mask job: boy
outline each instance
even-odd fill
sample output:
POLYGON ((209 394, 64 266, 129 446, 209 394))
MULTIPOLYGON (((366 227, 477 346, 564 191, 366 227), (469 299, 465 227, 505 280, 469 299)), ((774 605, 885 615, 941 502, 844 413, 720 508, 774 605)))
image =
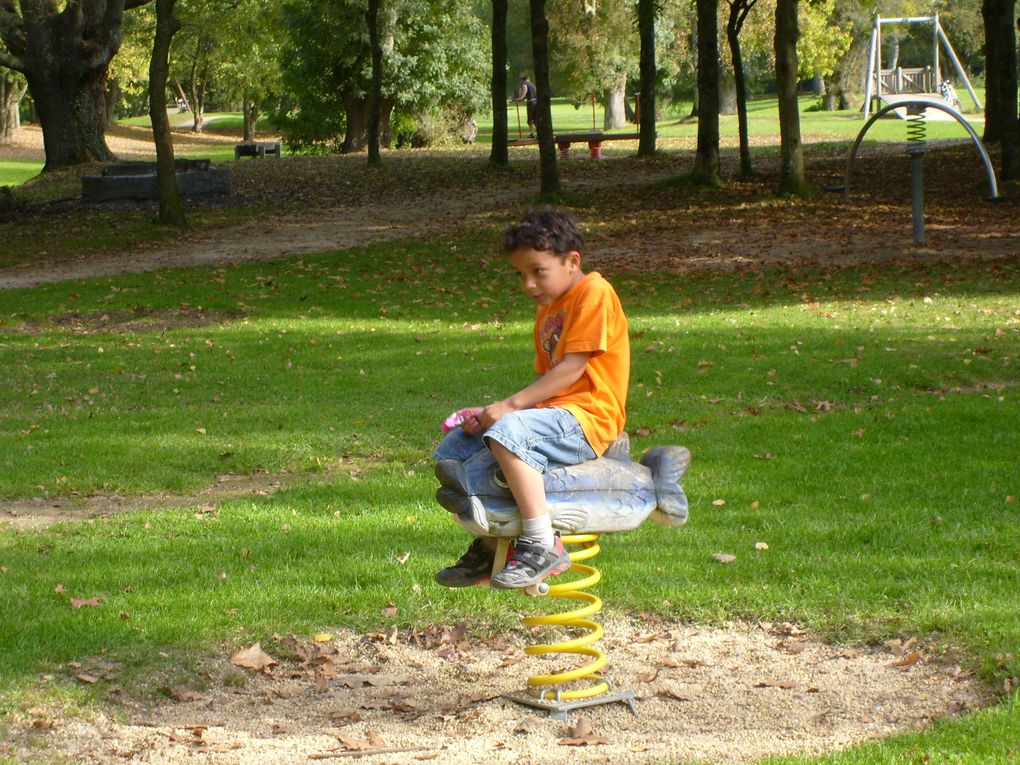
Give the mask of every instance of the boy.
MULTIPOLYGON (((466 461, 482 447, 491 450, 500 468, 495 479, 510 490, 522 515, 522 532, 504 569, 491 577, 491 585, 497 589, 525 588, 570 568, 570 559, 552 525, 545 494, 543 474, 549 466, 577 464, 600 456, 623 430, 630 368, 630 354, 627 321, 614 289, 598 272, 583 273, 581 259, 582 239, 570 215, 547 209, 529 211, 521 223, 507 228, 501 244, 520 280, 521 288, 537 302, 534 331, 536 381, 508 397, 482 408, 470 408, 459 427, 450 432, 437 448, 433 459, 466 461)), ((455 565, 436 573, 437 582, 451 588, 476 584, 488 577, 493 567, 495 539, 478 538, 455 565)))

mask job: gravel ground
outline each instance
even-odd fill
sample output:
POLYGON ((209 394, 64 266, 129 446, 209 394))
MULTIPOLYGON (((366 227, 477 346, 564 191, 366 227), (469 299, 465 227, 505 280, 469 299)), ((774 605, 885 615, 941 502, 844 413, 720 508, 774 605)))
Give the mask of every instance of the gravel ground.
MULTIPOLYGON (((791 624, 733 624, 715 628, 634 620, 617 616, 605 618, 606 636, 598 644, 609 656, 614 689, 635 691, 635 714, 624 701, 571 712, 567 723, 502 696, 523 689, 526 676, 575 665, 568 657, 524 657, 524 634, 465 640, 463 627, 413 633, 321 635, 322 643, 289 641, 291 658, 261 670, 235 668, 227 655, 211 661, 206 688, 166 688, 167 700, 153 707, 126 700, 83 718, 39 708, 13 722, 13 754, 59 753, 78 763, 187 763, 200 753, 202 764, 295 763, 318 759, 352 759, 373 764, 437 761, 449 765, 536 762, 558 765, 570 763, 744 762, 779 753, 835 751, 869 739, 924 726, 930 721, 990 703, 990 692, 945 656, 929 656, 917 641, 893 641, 877 649, 825 645, 791 624)), ((116 679, 116 669, 100 664, 68 667, 47 682, 81 682, 98 676, 116 679)))

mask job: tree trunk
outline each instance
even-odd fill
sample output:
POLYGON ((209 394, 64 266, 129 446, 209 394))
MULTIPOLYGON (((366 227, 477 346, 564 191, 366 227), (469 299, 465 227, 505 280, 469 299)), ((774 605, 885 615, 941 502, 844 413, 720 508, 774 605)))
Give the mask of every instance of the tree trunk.
POLYGON ((720 67, 719 82, 719 107, 721 115, 732 115, 738 112, 735 78, 732 72, 723 67, 720 67))
POLYGON ((797 41, 799 35, 797 15, 797 0, 778 0, 775 13, 775 33, 774 42, 779 101, 778 105, 781 139, 781 165, 778 193, 807 197, 809 189, 806 179, 799 118, 797 41))
POLYGON ((106 161, 114 158, 105 141, 106 113, 105 89, 109 62, 119 49, 124 8, 137 6, 149 0, 109 0, 103 3, 53 2, 49 0, 4 1, 0 7, 0 65, 24 74, 43 133, 47 170, 94 161, 106 161))
POLYGON ((492 0, 492 27, 491 31, 492 63, 491 98, 492 102, 493 124, 492 141, 489 160, 494 166, 505 167, 509 164, 507 107, 508 85, 506 68, 508 55, 507 32, 508 0, 492 0))
POLYGON ((981 7, 984 31, 985 79, 986 90, 984 108, 985 123, 982 138, 987 145, 999 141, 1002 137, 1001 131, 1002 121, 1000 95, 1000 58, 998 46, 999 36, 996 31, 998 26, 997 16, 1002 0, 983 0, 981 7))
POLYGON ((190 87, 191 97, 190 102, 193 118, 193 132, 202 134, 204 127, 204 106, 206 91, 206 62, 207 50, 210 45, 204 34, 196 44, 195 57, 192 62, 190 87))
POLYGON ((379 27, 379 16, 380 0, 368 0, 366 16, 369 34, 371 57, 371 84, 369 94, 368 125, 368 164, 373 165, 381 164, 381 157, 379 143, 379 132, 381 116, 382 54, 379 27))
POLYGON ((748 14, 758 0, 729 0, 730 7, 726 32, 734 75, 738 121, 740 168, 741 177, 747 178, 754 174, 749 146, 746 85, 739 35, 748 14))
POLYGON ((697 147, 694 164, 694 173, 703 182, 715 185, 721 182, 719 146, 719 86, 717 0, 697 0, 697 29, 698 49, 697 53, 698 115, 697 147))
POLYGON ((537 92, 536 124, 540 155, 541 177, 541 195, 551 196, 559 193, 560 188, 551 114, 548 44, 548 22, 545 12, 545 0, 529 0, 533 59, 535 70, 535 84, 537 92))
POLYGON ((985 35, 986 75, 986 102, 984 140, 988 142, 998 142, 1001 148, 1000 163, 1000 178, 1005 181, 1017 180, 1020 176, 1020 122, 1018 118, 1016 29, 1015 0, 984 0, 982 7, 985 35))
POLYGON ((169 67, 168 60, 172 38, 182 25, 173 15, 175 0, 156 0, 156 26, 149 70, 149 107, 157 158, 157 180, 159 195, 159 222, 183 228, 186 222, 176 178, 174 151, 166 103, 166 87, 169 67))
POLYGON ((114 124, 115 120, 115 111, 120 92, 120 86, 117 78, 108 78, 105 96, 106 108, 106 113, 105 115, 107 128, 114 124))
POLYGON ((638 156, 642 157, 655 155, 656 149, 656 88, 657 84, 655 34, 656 0, 638 0, 638 21, 640 40, 640 103, 638 111, 640 137, 639 141, 638 156))
POLYGON ((250 95, 246 92, 243 97, 242 109, 243 119, 243 142, 253 142, 255 139, 255 128, 259 112, 257 104, 251 99, 250 95))
POLYGON ((626 109, 625 105, 626 89, 626 82, 622 81, 612 88, 605 90, 603 96, 605 104, 604 113, 603 130, 610 130, 626 126, 626 109))
POLYGON ((19 78, 10 72, 0 73, 0 141, 11 138, 21 126, 20 117, 20 103, 27 90, 27 85, 19 78))
MULTIPOLYGON (((346 130, 340 152, 344 154, 359 152, 366 149, 368 145, 369 102, 367 98, 348 95, 345 99, 346 130)), ((392 138, 390 130, 390 116, 394 102, 392 98, 382 98, 380 104, 379 133, 379 143, 381 147, 390 148, 392 144, 392 138)))
POLYGON ((1001 177, 1005 182, 1020 179, 1020 118, 1018 118, 1018 92, 1015 2, 1011 0, 1001 0, 999 17, 996 29, 997 47, 1000 53, 998 83, 1001 114, 1001 177))

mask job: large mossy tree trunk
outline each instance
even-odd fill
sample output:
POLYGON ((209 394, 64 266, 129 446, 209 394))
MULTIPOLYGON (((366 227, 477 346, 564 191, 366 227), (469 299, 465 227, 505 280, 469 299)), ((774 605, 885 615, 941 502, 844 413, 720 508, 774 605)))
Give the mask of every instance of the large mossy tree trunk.
POLYGON ((657 83, 655 33, 655 24, 657 0, 638 0, 638 22, 640 42, 640 104, 638 110, 639 138, 638 157, 653 156, 656 151, 656 89, 657 83))
POLYGON ((492 141, 489 160, 496 167, 506 167, 509 161, 508 146, 507 71, 506 67, 508 58, 507 29, 508 0, 492 0, 492 26, 491 30, 492 62, 491 97, 493 116, 493 126, 492 141))
POLYGON ((810 192, 805 175, 805 168, 799 118, 797 41, 799 35, 797 13, 797 0, 778 0, 775 13, 775 31, 774 44, 778 90, 778 107, 780 127, 781 155, 781 165, 778 193, 797 196, 808 196, 810 192))
POLYGON ((533 61, 535 69, 535 84, 537 91, 536 125, 540 156, 541 178, 541 194, 548 196, 559 194, 560 187, 551 113, 548 43, 548 22, 545 11, 546 0, 530 0, 530 14, 533 61))
POLYGON ((180 23, 173 15, 176 0, 156 0, 156 26, 152 53, 149 69, 149 107, 157 158, 157 181, 159 196, 159 221, 164 224, 185 228, 186 222, 176 177, 174 151, 165 97, 169 67, 168 62, 171 43, 174 35, 180 28, 180 23))
MULTIPOLYGON (((344 154, 360 152, 367 149, 368 145, 369 125, 369 112, 370 106, 368 98, 350 95, 344 99, 344 105, 346 128, 340 152, 344 154)), ((380 146, 384 148, 390 148, 392 144, 392 139, 390 127, 390 116, 394 103, 393 98, 383 97, 380 102, 379 133, 380 146)))
POLYGON ((105 133, 107 120, 106 93, 108 66, 120 45, 124 10, 143 4, 149 0, 102 0, 60 3, 49 0, 5 0, 0 6, 0 65, 24 74, 42 128, 47 171, 83 163, 112 160, 114 156, 106 144, 105 133))
POLYGON ((697 0, 697 60, 698 120, 697 145, 694 163, 694 175, 703 183, 717 186, 721 181, 719 142, 719 103, 720 99, 719 80, 717 0, 697 0))

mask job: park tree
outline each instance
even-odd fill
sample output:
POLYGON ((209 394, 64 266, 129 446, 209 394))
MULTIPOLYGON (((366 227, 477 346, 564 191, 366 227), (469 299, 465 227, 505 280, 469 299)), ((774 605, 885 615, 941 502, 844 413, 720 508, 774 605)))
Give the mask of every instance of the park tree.
POLYGON ((240 105, 243 117, 243 141, 255 140, 256 123, 260 115, 275 104, 281 93, 282 87, 279 62, 284 32, 282 13, 279 4, 270 0, 232 0, 232 11, 221 14, 222 29, 212 74, 218 96, 240 105))
POLYGON ((530 0, 530 19, 532 35, 532 55, 535 71, 535 84, 537 92, 536 125, 540 157, 541 194, 548 196, 559 194, 560 188, 551 114, 549 63, 549 24, 546 14, 546 0, 530 0))
POLYGON ((805 196, 809 190, 806 179, 799 116, 798 90, 799 70, 797 50, 798 30, 798 0, 777 0, 775 15, 775 32, 774 43, 776 74, 778 89, 778 107, 780 127, 780 143, 781 161, 778 193, 805 196))
POLYGON ((740 34, 750 12, 758 0, 727 0, 728 8, 726 27, 726 35, 735 81, 738 122, 740 169, 741 176, 748 177, 753 174, 748 133, 746 81, 740 39, 740 34))
POLYGON ((159 219, 161 223, 182 227, 187 225, 177 184, 174 151, 167 110, 165 93, 168 75, 170 49, 173 36, 181 27, 174 15, 174 7, 177 0, 156 0, 156 23, 149 72, 149 97, 150 115, 157 157, 157 181, 159 200, 159 219))
POLYGON ((104 139, 107 117, 105 89, 109 64, 119 49, 125 11, 145 4, 151 0, 70 0, 60 3, 49 0, 0 0, 0 39, 5 47, 0 51, 0 65, 24 74, 42 129, 46 156, 45 171, 92 161, 104 161, 114 158, 104 139))
POLYGON ((16 72, 6 69, 0 69, 0 141, 11 138, 20 127, 20 104, 27 90, 27 82, 16 72))
MULTIPOLYGON (((485 105, 488 92, 489 54, 488 39, 469 5, 433 0, 391 0, 380 4, 379 17, 383 72, 380 105, 380 141, 384 147, 392 144, 391 115, 396 112, 409 132, 424 133, 430 121, 461 120, 485 105)), ((283 7, 286 35, 281 62, 283 85, 295 100, 283 130, 290 145, 310 147, 334 144, 344 152, 365 150, 368 143, 368 113, 372 71, 369 33, 366 21, 367 0, 292 0, 283 7)))
POLYGON ((508 145, 508 115, 507 102, 508 80, 507 72, 508 64, 507 20, 508 14, 508 0, 491 0, 491 62, 492 66, 491 85, 491 97, 493 121, 492 138, 490 153, 490 162, 497 167, 505 167, 509 164, 508 145))
POLYGON ((1000 147, 1000 177, 1007 181, 1020 179, 1020 121, 1018 117, 1017 43, 1015 29, 1015 0, 983 0, 982 11, 985 29, 986 85, 986 116, 984 140, 990 143, 997 142, 1000 147))
POLYGON ((639 86, 640 102, 637 109, 640 135, 638 151, 638 157, 653 156, 656 151, 656 95, 657 83, 655 30, 656 26, 656 18, 662 7, 662 0, 638 0, 637 10, 640 45, 640 82, 639 86))
POLYGON ((585 0, 585 2, 553 3, 547 9, 550 31, 550 48, 556 53, 550 63, 551 70, 556 73, 560 91, 577 104, 585 103, 593 93, 600 93, 604 107, 603 129, 614 129, 626 124, 626 89, 628 80, 639 68, 639 39, 635 32, 635 19, 632 4, 623 0, 585 0))
POLYGON ((381 161, 379 139, 379 133, 381 114, 383 63, 383 49, 379 19, 381 0, 368 0, 365 16, 368 30, 371 67, 371 75, 368 99, 367 139, 369 164, 379 165, 381 161))
POLYGON ((718 0, 697 0, 697 62, 698 120, 697 143, 693 173, 700 182, 715 185, 721 181, 719 140, 719 58, 718 35, 718 0))

